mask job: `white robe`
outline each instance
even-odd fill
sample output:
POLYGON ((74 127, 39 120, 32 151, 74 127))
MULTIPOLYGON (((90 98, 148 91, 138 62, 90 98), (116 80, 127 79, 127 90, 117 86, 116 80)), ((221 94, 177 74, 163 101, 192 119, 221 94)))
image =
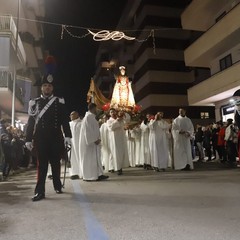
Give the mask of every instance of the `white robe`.
POLYGON ((149 129, 150 127, 151 133, 149 139, 149 144, 151 160, 153 165, 151 166, 161 169, 165 169, 168 167, 169 155, 168 137, 167 132, 168 132, 170 128, 170 124, 165 121, 166 120, 160 119, 162 120, 151 120, 149 124, 149 129))
POLYGON ((124 123, 123 121, 119 121, 113 118, 109 118, 107 122, 109 133, 110 139, 109 137, 110 145, 111 157, 114 164, 114 170, 116 171, 121 169, 125 167, 129 167, 129 160, 128 155, 127 142, 124 127, 124 123))
POLYGON ((79 144, 79 139, 80 135, 81 125, 82 120, 79 118, 70 122, 70 127, 72 134, 72 145, 71 154, 68 155, 72 157, 70 159, 71 165, 71 169, 70 167, 69 172, 70 176, 77 175, 79 175, 80 178, 82 178, 82 170, 80 166, 80 158, 79 153, 80 155, 79 144))
POLYGON ((174 167, 177 171, 178 170, 185 168, 187 164, 189 164, 191 169, 193 169, 192 153, 190 140, 193 135, 194 131, 194 129, 193 125, 191 121, 187 116, 183 117, 179 115, 176 119, 174 119, 172 127, 173 142, 174 146, 173 145, 174 153, 173 151, 174 161, 174 167), (186 134, 179 134, 180 130, 186 131, 189 135, 188 137, 186 134))
POLYGON ((173 168, 173 140, 171 132, 169 132, 168 135, 168 139, 169 153, 168 167, 171 168, 173 168))
POLYGON ((142 159, 140 158, 141 152, 141 131, 140 126, 135 126, 137 127, 134 127, 132 131, 133 131, 133 135, 135 142, 135 153, 134 151, 135 158, 135 162, 137 166, 142 165, 145 163, 141 161, 142 159))
POLYGON ((151 165, 150 153, 149 144, 149 129, 148 125, 145 125, 143 121, 140 126, 141 130, 141 146, 140 153, 141 151, 140 158, 140 162, 147 165, 151 165))
POLYGON ((107 125, 107 123, 103 123, 100 128, 101 144, 101 161, 104 167, 105 167, 105 171, 108 171, 113 169, 113 164, 110 160, 110 155, 109 138, 109 131, 107 125))
POLYGON ((131 167, 135 167, 136 166, 135 155, 135 139, 133 137, 133 131, 131 130, 127 130, 126 132, 127 138, 128 154, 129 160, 129 164, 131 167))
POLYGON ((100 175, 103 175, 103 171, 101 161, 100 145, 96 145, 95 143, 100 137, 99 125, 98 122, 95 117, 96 117, 93 113, 89 112, 88 111, 82 121, 82 124, 80 134, 80 157, 82 165, 83 175, 83 179, 86 180, 97 180, 100 175))

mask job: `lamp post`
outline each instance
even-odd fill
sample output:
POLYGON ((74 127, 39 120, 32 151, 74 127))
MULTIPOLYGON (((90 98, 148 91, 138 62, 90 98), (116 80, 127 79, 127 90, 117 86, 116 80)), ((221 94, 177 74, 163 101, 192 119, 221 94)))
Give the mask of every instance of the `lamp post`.
POLYGON ((14 126, 15 126, 15 103, 16 87, 16 79, 17 75, 16 68, 17 63, 18 47, 18 38, 19 24, 20 10, 21 0, 18 0, 17 18, 16 35, 15 47, 16 55, 16 59, 14 59, 13 72, 13 83, 12 104, 12 108, 11 125, 14 126))

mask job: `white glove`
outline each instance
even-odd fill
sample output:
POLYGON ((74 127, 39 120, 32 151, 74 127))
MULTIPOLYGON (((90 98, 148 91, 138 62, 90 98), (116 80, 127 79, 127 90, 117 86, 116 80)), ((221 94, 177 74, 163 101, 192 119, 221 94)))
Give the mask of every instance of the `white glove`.
POLYGON ((67 137, 65 137, 64 142, 65 146, 71 146, 72 145, 71 138, 67 137))
POLYGON ((33 145, 32 142, 26 142, 25 144, 26 148, 30 151, 33 149, 33 145))

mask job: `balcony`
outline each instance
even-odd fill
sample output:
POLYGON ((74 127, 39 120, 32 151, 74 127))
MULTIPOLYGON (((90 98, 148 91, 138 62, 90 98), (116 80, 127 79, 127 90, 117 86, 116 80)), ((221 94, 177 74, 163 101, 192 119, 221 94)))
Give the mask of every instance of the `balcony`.
POLYGON ((21 66, 26 64, 26 54, 21 39, 18 34, 17 60, 17 62, 16 59, 16 46, 17 28, 13 19, 11 16, 0 16, 0 47, 1 51, 0 62, 0 68, 7 70, 11 69, 11 68, 15 60, 18 65, 15 67, 20 68, 21 66), (2 57, 6 55, 6 58, 2 57))
POLYGON ((236 1, 230 0, 219 0, 215 1, 211 0, 193 0, 189 6, 185 9, 181 16, 181 20, 183 29, 193 30, 200 31, 205 31, 210 28, 214 23, 215 25, 215 19, 216 13, 222 13, 223 9, 227 11, 233 7, 236 1))
POLYGON ((239 19, 240 13, 240 4, 238 4, 226 15, 214 25, 204 34, 184 51, 185 59, 186 66, 206 67, 210 67, 210 62, 239 43, 240 35, 240 23, 239 19))
POLYGON ((238 62, 223 71, 217 73, 206 80, 188 89, 188 97, 189 105, 214 105, 214 103, 230 97, 232 96, 235 91, 239 89, 240 83, 240 78, 239 74, 240 70, 240 62, 238 62))
MULTIPOLYGON (((10 113, 12 108, 12 102, 13 86, 12 75, 10 72, 6 71, 0 71, 0 108, 4 110, 5 112, 10 113)), ((15 99, 15 105, 16 111, 20 111, 22 110, 24 105, 23 98, 22 90, 16 85, 15 94, 16 98, 15 99)))

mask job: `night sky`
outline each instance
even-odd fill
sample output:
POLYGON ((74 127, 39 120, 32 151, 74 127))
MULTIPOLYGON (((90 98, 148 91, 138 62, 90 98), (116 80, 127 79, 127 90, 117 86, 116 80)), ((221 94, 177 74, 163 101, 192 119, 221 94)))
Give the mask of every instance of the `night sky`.
MULTIPOLYGON (((81 39, 74 38, 65 33, 63 41, 61 38, 61 26, 55 26, 46 24, 44 25, 45 37, 45 49, 48 49, 52 55, 54 55, 57 61, 57 73, 56 71, 57 86, 55 90, 56 95, 65 97, 68 112, 75 110, 79 111, 81 115, 84 115, 87 105, 86 100, 86 96, 89 86, 91 77, 94 76, 95 70, 95 58, 96 52, 100 43, 93 40, 91 36, 81 39)), ((126 0, 117 1, 115 0, 46 0, 46 16, 45 21, 77 26, 101 29, 115 29, 120 17, 126 3, 126 0)), ((88 32, 84 30, 74 28, 70 30, 76 35, 82 35, 88 32)))

